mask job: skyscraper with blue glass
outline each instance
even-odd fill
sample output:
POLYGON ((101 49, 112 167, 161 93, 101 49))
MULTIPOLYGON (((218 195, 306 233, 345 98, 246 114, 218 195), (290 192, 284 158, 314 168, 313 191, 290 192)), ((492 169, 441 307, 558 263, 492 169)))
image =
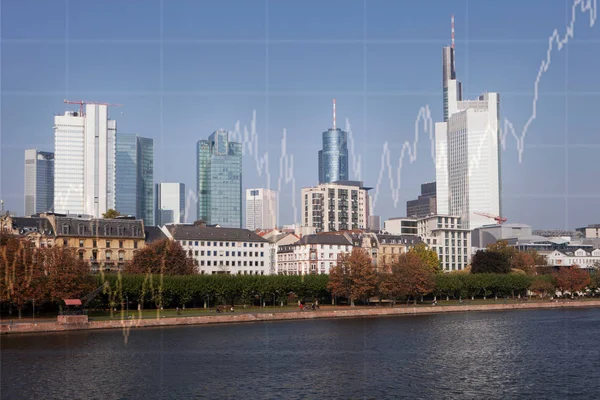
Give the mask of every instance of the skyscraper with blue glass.
POLYGON ((133 134, 117 133, 116 138, 116 178, 115 209, 123 215, 133 215, 144 220, 144 225, 149 226, 154 225, 154 193, 153 164, 154 160, 153 145, 153 139, 146 138, 133 134))
POLYGON ((197 218, 209 224, 218 224, 223 227, 242 228, 242 147, 241 143, 230 141, 230 132, 219 130, 212 133, 207 140, 201 140, 197 142, 197 218))
POLYGON ((322 134, 322 149, 318 154, 319 184, 326 183, 349 180, 348 173, 348 159, 347 136, 347 132, 340 129, 336 128, 335 99, 333 101, 333 128, 329 129, 322 134))

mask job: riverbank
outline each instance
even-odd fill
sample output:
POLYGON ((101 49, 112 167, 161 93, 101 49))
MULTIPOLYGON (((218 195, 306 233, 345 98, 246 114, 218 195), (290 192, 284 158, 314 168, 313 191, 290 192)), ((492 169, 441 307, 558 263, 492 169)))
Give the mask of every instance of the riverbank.
POLYGON ((37 333, 59 332, 77 330, 122 329, 168 326, 199 325, 233 323, 294 320, 325 318, 352 318, 385 316, 418 315, 441 313, 515 310, 600 307, 600 300, 591 300, 587 301, 561 301, 510 303, 448 305, 444 306, 407 306, 358 308, 344 307, 333 307, 315 311, 266 312, 246 313, 217 314, 198 316, 182 316, 166 318, 148 318, 142 319, 136 318, 112 320, 66 323, 58 321, 34 323, 21 322, 15 323, 3 321, 0 325, 0 334, 37 333))

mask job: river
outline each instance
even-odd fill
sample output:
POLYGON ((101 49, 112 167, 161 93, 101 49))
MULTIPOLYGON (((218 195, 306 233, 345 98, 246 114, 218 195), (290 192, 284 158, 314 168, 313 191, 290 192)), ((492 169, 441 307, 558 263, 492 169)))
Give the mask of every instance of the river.
POLYGON ((462 313, 392 317, 295 321, 140 329, 130 331, 128 335, 119 330, 103 331, 85 331, 39 335, 10 335, 1 337, 1 399, 219 399, 375 399, 396 398, 419 399, 503 399, 518 398, 561 399, 567 398, 596 399, 600 392, 600 309, 584 309, 462 313))

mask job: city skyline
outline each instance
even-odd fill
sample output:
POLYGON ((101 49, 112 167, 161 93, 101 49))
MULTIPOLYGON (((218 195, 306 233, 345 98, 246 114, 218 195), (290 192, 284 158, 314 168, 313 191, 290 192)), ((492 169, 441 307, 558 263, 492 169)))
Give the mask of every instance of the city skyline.
MULTIPOLYGON (((439 50, 449 42, 449 15, 456 14, 456 46, 460 49, 456 61, 464 86, 465 98, 473 98, 485 90, 499 91, 503 99, 502 114, 521 126, 530 112, 535 75, 548 47, 547 40, 555 28, 563 37, 570 18, 570 7, 543 7, 543 18, 536 19, 535 27, 521 28, 520 23, 540 11, 540 7, 528 5, 520 8, 524 15, 516 15, 514 31, 491 35, 488 30, 501 23, 493 21, 485 30, 476 16, 494 9, 500 20, 509 16, 499 8, 469 4, 467 17, 464 2, 453 2, 428 14, 425 27, 432 32, 416 29, 404 44, 398 39, 403 29, 414 29, 414 24, 391 31, 388 43, 383 42, 386 33, 368 21, 394 9, 392 5, 368 7, 367 26, 367 91, 360 85, 353 86, 348 79, 356 70, 350 63, 336 66, 334 79, 324 85, 320 68, 308 68, 303 90, 300 85, 283 85, 276 56, 287 48, 301 46, 293 43, 274 44, 271 53, 269 79, 270 103, 266 112, 264 95, 222 96, 235 90, 239 93, 260 92, 257 85, 239 85, 237 89, 222 82, 221 87, 192 85, 189 97, 201 97, 212 93, 213 104, 204 109, 207 117, 192 116, 180 101, 174 109, 178 87, 166 62, 163 105, 151 118, 142 118, 141 107, 156 111, 161 96, 154 97, 156 104, 136 104, 127 98, 142 89, 121 80, 107 81, 106 72, 95 81, 109 83, 104 89, 83 86, 74 60, 69 61, 71 75, 68 86, 64 82, 35 85, 30 82, 21 87, 9 81, 3 84, 2 195, 7 209, 19 211, 22 206, 22 178, 9 176, 7 166, 16 161, 10 149, 35 147, 49 150, 47 138, 40 140, 42 133, 33 134, 28 147, 14 131, 40 132, 47 123, 41 125, 37 117, 23 122, 18 127, 10 120, 21 115, 16 109, 33 97, 43 114, 59 111, 58 100, 68 97, 63 89, 97 101, 114 101, 125 104, 117 118, 124 131, 145 131, 149 123, 164 127, 161 132, 151 126, 147 136, 156 138, 157 160, 155 182, 174 180, 190 184, 189 172, 194 156, 184 149, 199 138, 197 134, 182 136, 181 132, 209 132, 218 127, 232 128, 237 120, 248 126, 253 108, 258 110, 259 154, 270 153, 271 188, 277 188, 283 128, 287 128, 287 155, 293 154, 297 198, 301 188, 316 184, 314 166, 303 170, 302 164, 315 165, 319 133, 330 118, 330 99, 335 96, 345 111, 338 114, 338 125, 348 117, 352 125, 357 155, 361 156, 362 180, 374 187, 379 171, 382 143, 389 142, 394 176, 401 143, 410 139, 413 122, 419 108, 429 104, 433 121, 440 122, 442 113, 439 84, 439 50), (406 85, 411 68, 399 70, 394 75, 372 63, 373 58, 394 62, 399 54, 409 51, 420 77, 418 84, 406 85), (373 74, 385 76, 388 82, 385 86, 373 74), (371 54, 378 47, 392 51, 371 54), (491 47, 495 56, 486 55, 491 47), (53 107, 42 106, 50 100, 53 107), (172 124, 176 116, 180 122, 172 124)), ((537 120, 530 127, 522 165, 518 163, 517 147, 510 136, 503 152, 503 212, 509 221, 527 223, 544 228, 576 227, 598 220, 597 188, 590 184, 595 168, 589 166, 595 139, 588 133, 593 125, 578 116, 592 107, 596 98, 576 93, 589 93, 581 51, 598 35, 589 26, 589 17, 578 10, 575 38, 569 45, 569 98, 568 121, 564 95, 566 70, 565 51, 554 50, 552 64, 542 82, 537 120), (552 170, 553 180, 548 179, 548 170, 552 170)), ((428 153, 429 142, 419 145, 419 157, 411 166, 405 158, 401 187, 402 194, 395 207, 389 191, 386 170, 374 212, 384 218, 404 215, 405 201, 416 197, 421 182, 435 179, 433 163, 428 153)), ((328 39, 295 27, 296 40, 355 40, 362 48, 363 8, 361 4, 345 10, 359 28, 355 34, 345 30, 331 33, 328 39)), ((244 162, 244 187, 270 187, 254 166, 253 157, 246 151, 244 162)), ((270 35, 275 43, 283 37, 281 22, 274 21, 283 10, 273 3, 269 8, 270 35)), ((168 40, 178 40, 168 17, 175 11, 169 10, 165 18, 168 40)), ((84 6, 77 6, 70 18, 91 19, 84 6)), ((4 43, 10 56, 20 42, 16 34, 4 43)), ((78 40, 98 40, 106 37, 92 29, 78 40)), ((38 43, 30 43, 19 50, 20 60, 38 43)), ((118 40, 120 35, 132 40, 121 28, 106 40, 118 40)), ((10 66, 2 65, 7 79, 18 76, 10 66)), ((291 204, 292 189, 284 184, 285 203, 291 204)), ((279 217, 282 223, 295 222, 289 212, 279 217)), ((426 15, 421 6, 415 6, 414 15, 426 15)), ((349 167, 351 180, 355 165, 351 153, 349 167)), ((175 48, 177 43, 167 43, 165 54, 175 48)), ((78 43, 73 42, 70 54, 77 54, 78 43)), ((248 70, 265 70, 253 63, 248 70)), ((227 33, 228 39, 236 40, 235 32, 227 33)), ((50 43, 40 42, 40 48, 51 47, 50 43)), ((36 30, 26 33, 35 40, 36 30)), ((18 12, 9 8, 2 15, 18 12)), ((173 60, 181 59, 174 53, 169 53, 173 60)), ((310 50, 321 46, 306 44, 310 50)), ((326 15, 331 6, 323 6, 326 15)), ((149 76, 142 71, 140 78, 149 76)), ((344 47, 339 43, 331 48, 344 47)))

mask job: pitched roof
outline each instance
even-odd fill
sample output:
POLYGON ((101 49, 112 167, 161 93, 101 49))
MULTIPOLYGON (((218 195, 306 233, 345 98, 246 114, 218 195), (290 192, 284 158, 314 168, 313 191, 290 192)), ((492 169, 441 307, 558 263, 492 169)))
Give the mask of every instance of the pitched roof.
POLYGON ((54 235, 54 231, 52 226, 50 222, 47 218, 41 217, 13 217, 12 220, 13 229, 18 229, 20 233, 23 231, 23 233, 36 232, 42 233, 42 231, 47 235, 54 235))
POLYGON ((167 239, 167 237, 164 233, 159 227, 155 226, 147 226, 144 230, 146 243, 150 243, 161 240, 166 239, 167 239))
POLYGON ((352 245, 352 243, 345 237, 341 235, 317 234, 312 235, 304 235, 298 242, 294 243, 299 245, 312 244, 319 244, 342 245, 352 245))
POLYGON ((205 226, 207 227, 183 224, 171 224, 166 226, 172 237, 176 240, 208 240, 258 242, 266 242, 268 241, 254 232, 246 229, 216 227, 205 226))
POLYGON ((56 217, 56 236, 71 236, 88 237, 93 236, 97 237, 134 238, 144 239, 145 235, 143 228, 142 220, 118 219, 82 219, 66 217, 56 217))

